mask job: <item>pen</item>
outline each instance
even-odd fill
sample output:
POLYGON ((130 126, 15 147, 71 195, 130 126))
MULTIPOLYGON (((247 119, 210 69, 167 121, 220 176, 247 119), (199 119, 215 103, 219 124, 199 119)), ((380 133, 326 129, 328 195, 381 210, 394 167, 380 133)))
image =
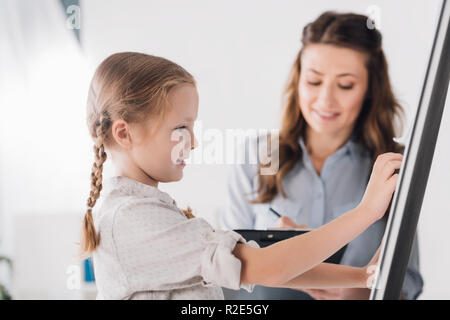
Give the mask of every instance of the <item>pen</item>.
POLYGON ((280 218, 281 218, 281 215, 272 208, 270 206, 269 210, 273 212, 274 214, 280 218))

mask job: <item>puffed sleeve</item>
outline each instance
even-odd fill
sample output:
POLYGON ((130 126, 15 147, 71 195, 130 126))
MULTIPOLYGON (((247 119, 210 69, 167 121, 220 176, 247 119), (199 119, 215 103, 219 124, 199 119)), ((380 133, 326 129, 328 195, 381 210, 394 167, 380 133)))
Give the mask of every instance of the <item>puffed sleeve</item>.
MULTIPOLYGON (((241 261, 238 259, 231 253, 236 245, 237 242, 246 243, 246 241, 241 235, 233 231, 212 230, 212 231, 206 233, 204 239, 206 246, 204 251, 203 251, 201 263, 201 273, 203 277, 204 285, 214 284, 231 289, 238 290, 242 288, 246 289, 249 293, 253 291, 254 285, 246 284, 240 282, 241 266, 241 261)), ((259 247, 255 241, 249 241, 247 244, 253 247, 259 247)))
MULTIPOLYGON (((159 290, 171 290, 192 287, 200 284, 204 286, 216 285, 234 289, 244 288, 249 291, 254 289, 251 285, 240 283, 241 263, 232 253, 237 242, 246 243, 245 239, 235 232, 215 230, 202 218, 187 219, 176 210, 164 205, 144 200, 140 200, 122 207, 116 214, 113 230, 118 260, 126 277, 130 291, 159 290)), ((252 246, 257 246, 256 242, 248 244, 252 246)))

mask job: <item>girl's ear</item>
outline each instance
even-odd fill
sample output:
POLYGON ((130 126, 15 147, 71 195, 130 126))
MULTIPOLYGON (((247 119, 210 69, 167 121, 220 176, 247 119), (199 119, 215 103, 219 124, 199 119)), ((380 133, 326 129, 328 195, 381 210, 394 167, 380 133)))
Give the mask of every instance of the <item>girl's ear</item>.
POLYGON ((130 149, 132 146, 132 141, 131 136, 130 125, 125 121, 121 119, 118 119, 113 122, 112 127, 112 135, 115 142, 122 147, 126 149, 130 149))

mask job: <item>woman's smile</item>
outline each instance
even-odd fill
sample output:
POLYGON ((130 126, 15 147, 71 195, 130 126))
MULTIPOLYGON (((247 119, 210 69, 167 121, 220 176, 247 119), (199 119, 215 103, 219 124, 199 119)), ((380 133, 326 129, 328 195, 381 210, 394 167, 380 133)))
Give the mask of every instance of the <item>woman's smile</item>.
POLYGON ((339 113, 335 112, 328 112, 317 109, 313 109, 312 112, 312 113, 315 117, 317 119, 321 121, 331 121, 336 119, 339 115, 339 113))

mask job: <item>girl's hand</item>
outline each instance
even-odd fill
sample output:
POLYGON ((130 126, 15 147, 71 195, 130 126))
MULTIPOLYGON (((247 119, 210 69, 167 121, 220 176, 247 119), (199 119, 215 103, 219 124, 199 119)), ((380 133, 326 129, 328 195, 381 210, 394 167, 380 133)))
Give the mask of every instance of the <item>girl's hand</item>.
POLYGON ((392 198, 392 195, 396 187, 398 178, 398 174, 394 174, 395 170, 400 168, 403 157, 401 154, 393 153, 386 153, 381 155, 376 159, 369 182, 362 200, 359 206, 361 209, 372 217, 374 222, 375 221, 382 218, 386 211, 392 198))

